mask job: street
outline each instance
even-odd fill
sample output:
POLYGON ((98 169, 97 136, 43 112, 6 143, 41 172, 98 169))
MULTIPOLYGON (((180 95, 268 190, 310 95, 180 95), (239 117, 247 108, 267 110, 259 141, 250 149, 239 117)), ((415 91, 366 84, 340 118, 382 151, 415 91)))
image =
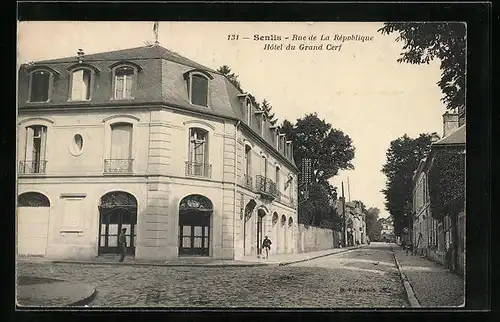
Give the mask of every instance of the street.
POLYGON ((91 284, 97 288, 97 297, 88 305, 94 307, 259 307, 293 308, 300 307, 335 308, 366 307, 408 307, 403 288, 390 247, 394 244, 373 243, 368 246, 347 252, 281 267, 156 267, 62 264, 46 263, 18 263, 18 274, 64 279, 91 284))

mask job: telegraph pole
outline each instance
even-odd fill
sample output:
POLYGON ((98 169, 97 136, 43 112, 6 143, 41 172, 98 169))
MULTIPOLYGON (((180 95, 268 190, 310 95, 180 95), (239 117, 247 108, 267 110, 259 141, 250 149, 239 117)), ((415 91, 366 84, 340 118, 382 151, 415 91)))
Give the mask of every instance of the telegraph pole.
POLYGON ((346 238, 345 234, 346 230, 346 225, 345 208, 345 204, 344 189, 343 180, 341 184, 342 202, 342 212, 343 216, 342 235, 342 241, 343 247, 346 247, 346 238))

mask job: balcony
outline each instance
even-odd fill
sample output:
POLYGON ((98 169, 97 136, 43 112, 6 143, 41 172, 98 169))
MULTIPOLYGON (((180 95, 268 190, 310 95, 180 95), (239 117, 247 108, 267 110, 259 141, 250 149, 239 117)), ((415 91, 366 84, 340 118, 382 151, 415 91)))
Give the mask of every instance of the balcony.
POLYGON ((111 174, 121 174, 132 173, 133 159, 105 159, 104 162, 104 173, 111 174))
POLYGON ((19 170, 18 170, 20 175, 41 174, 45 174, 47 161, 45 160, 32 160, 28 161, 20 161, 19 164, 19 170))
POLYGON ((186 161, 185 166, 185 175, 188 176, 200 177, 207 178, 211 178, 211 164, 198 163, 186 161))
POLYGON ((266 197, 272 200, 276 199, 276 184, 270 179, 260 175, 256 175, 256 188, 257 192, 261 194, 264 197, 266 197))
POLYGON ((247 189, 252 190, 253 190, 253 179, 250 175, 246 174, 244 174, 243 180, 243 184, 247 189))

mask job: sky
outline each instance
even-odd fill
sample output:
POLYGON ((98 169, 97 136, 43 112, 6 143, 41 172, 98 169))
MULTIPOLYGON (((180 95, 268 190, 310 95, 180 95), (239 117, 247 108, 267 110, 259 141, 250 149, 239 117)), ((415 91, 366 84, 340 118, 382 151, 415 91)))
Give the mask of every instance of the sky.
MULTIPOLYGON (((318 116, 350 137, 356 150, 353 162, 354 170, 342 171, 330 182, 339 189, 343 181, 346 198, 352 200, 361 200, 368 207, 376 207, 381 210, 380 217, 390 216, 384 206, 384 197, 381 191, 385 186, 385 177, 380 171, 386 160, 385 154, 391 141, 405 134, 415 138, 419 133, 436 132, 442 136, 442 118, 445 108, 441 100, 442 94, 437 84, 440 77, 439 61, 434 61, 427 65, 413 65, 396 62, 404 45, 395 41, 396 35, 382 35, 377 31, 383 23, 343 22, 279 22, 160 22, 158 36, 160 45, 213 69, 226 64, 237 74, 244 90, 252 94, 260 101, 264 98, 270 102, 280 123, 284 118, 293 121, 307 114, 316 112, 318 116), (372 38, 370 40, 334 41, 335 34, 360 39, 372 38), (314 46, 323 44, 322 50, 299 50, 299 44, 314 46), (253 40, 255 36, 281 37, 281 41, 267 41, 253 40), (283 45, 283 50, 263 50, 266 43, 283 45), (327 43, 336 46, 342 44, 341 50, 326 50, 327 43), (238 40, 228 40, 228 35, 238 35, 238 40), (296 45, 295 50, 286 50, 287 44, 296 45), (306 39, 292 41, 294 34, 306 39), (329 40, 320 41, 322 35, 329 36, 329 40), (317 40, 307 40, 308 36, 316 36, 317 40)), ((40 60, 74 56, 80 48, 87 54, 142 46, 154 42, 153 22, 19 22, 18 28, 17 64, 40 60)))

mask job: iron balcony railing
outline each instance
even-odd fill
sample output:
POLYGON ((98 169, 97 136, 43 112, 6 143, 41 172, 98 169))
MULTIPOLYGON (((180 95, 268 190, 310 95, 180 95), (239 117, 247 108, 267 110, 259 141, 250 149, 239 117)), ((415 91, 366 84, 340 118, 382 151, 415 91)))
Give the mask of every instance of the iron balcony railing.
POLYGON ((19 174, 45 174, 47 161, 45 160, 30 160, 28 161, 20 161, 19 164, 19 174))
POLYGON ((244 179, 243 177, 244 182, 243 182, 245 187, 251 190, 253 189, 253 179, 250 175, 246 174, 244 174, 244 179))
POLYGON ((200 177, 211 178, 211 171, 212 169, 211 164, 199 163, 192 162, 186 161, 185 168, 185 172, 186 176, 195 176, 200 177))
POLYGON ((133 159, 105 159, 104 162, 104 172, 107 173, 131 173, 133 172, 132 167, 133 169, 133 159))
POLYGON ((260 175, 256 175, 256 188, 257 192, 272 198, 274 199, 276 196, 276 184, 270 179, 260 175))

